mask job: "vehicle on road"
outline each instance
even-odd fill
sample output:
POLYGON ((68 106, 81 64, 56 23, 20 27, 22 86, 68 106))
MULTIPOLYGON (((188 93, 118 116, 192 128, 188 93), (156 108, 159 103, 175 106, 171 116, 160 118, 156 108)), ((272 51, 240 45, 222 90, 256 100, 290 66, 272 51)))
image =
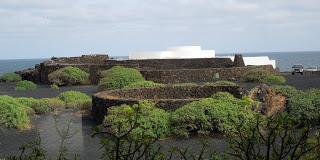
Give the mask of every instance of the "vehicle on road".
POLYGON ((297 73, 301 74, 302 75, 303 75, 304 69, 303 65, 297 64, 299 65, 293 65, 292 68, 292 75, 296 74, 297 73))

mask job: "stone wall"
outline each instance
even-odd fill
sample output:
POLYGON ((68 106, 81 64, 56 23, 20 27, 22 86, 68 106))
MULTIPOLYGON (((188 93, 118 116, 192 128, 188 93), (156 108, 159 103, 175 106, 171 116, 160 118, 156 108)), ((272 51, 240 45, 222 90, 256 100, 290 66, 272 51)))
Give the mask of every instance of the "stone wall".
POLYGON ((127 67, 136 68, 140 70, 149 71, 151 74, 153 70, 157 70, 184 69, 192 69, 209 68, 232 67, 232 61, 228 58, 210 58, 188 59, 168 59, 134 60, 125 60, 121 61, 115 60, 103 60, 103 63, 101 64, 96 61, 98 63, 80 63, 79 57, 71 57, 70 59, 64 58, 59 58, 59 60, 55 60, 51 62, 47 62, 41 63, 37 69, 36 73, 38 73, 37 78, 32 79, 37 79, 37 83, 47 84, 49 83, 48 79, 48 75, 54 71, 61 68, 68 66, 73 66, 82 69, 90 74, 90 79, 93 84, 97 84, 100 78, 99 73, 104 70, 110 69, 114 66, 123 66, 127 67), (71 63, 65 63, 69 61, 71 63), (62 63, 55 63, 60 62, 62 63))
POLYGON ((45 63, 50 64, 104 64, 107 59, 108 61, 109 57, 108 55, 83 55, 80 57, 63 57, 55 58, 57 57, 52 57, 51 60, 45 62, 45 63))
POLYGON ((124 60, 120 61, 116 60, 109 60, 107 56, 103 55, 96 55, 94 56, 88 56, 65 58, 53 58, 53 60, 47 61, 36 66, 34 70, 29 70, 18 72, 24 79, 33 81, 42 84, 49 84, 48 77, 49 74, 58 69, 68 66, 72 66, 77 67, 89 73, 90 75, 90 80, 92 84, 98 84, 100 77, 100 72, 111 68, 114 66, 124 66, 139 69, 144 77, 148 80, 154 81, 160 83, 171 83, 208 82, 219 79, 224 80, 239 80, 246 71, 257 68, 263 68, 273 72, 275 70, 270 66, 260 66, 238 67, 234 67, 230 58, 207 58, 185 59, 159 59, 137 60, 124 60))
POLYGON ((140 71, 144 77, 148 80, 149 80, 160 83, 179 83, 200 82, 208 82, 219 79, 222 80, 240 80, 243 75, 249 70, 258 69, 264 69, 272 72, 276 72, 275 71, 271 65, 269 66, 253 66, 241 67, 219 68, 214 68, 196 69, 192 69, 170 70, 142 70, 140 71))
POLYGON ((93 96, 93 100, 92 113, 95 118, 100 122, 107 113, 109 107, 122 105, 123 104, 128 104, 130 105, 135 104, 142 100, 151 100, 155 102, 157 107, 161 108, 168 111, 173 111, 178 108, 184 105, 200 99, 209 97, 215 93, 220 92, 228 92, 232 94, 237 97, 241 97, 244 91, 238 86, 205 86, 170 86, 155 88, 145 88, 125 90, 113 90, 100 92, 94 95, 93 96))
POLYGON ((157 59, 137 60, 127 60, 131 62, 138 64, 138 67, 142 70, 162 70, 181 69, 192 69, 213 68, 223 68, 232 67, 233 63, 231 59, 229 58, 195 58, 193 59, 157 59))

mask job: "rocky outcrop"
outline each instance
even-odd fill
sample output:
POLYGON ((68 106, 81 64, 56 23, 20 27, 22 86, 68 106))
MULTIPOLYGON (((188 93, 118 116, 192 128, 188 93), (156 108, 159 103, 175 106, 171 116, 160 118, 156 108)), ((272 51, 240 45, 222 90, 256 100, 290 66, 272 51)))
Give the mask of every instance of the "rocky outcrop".
POLYGON ((236 54, 234 58, 234 66, 237 67, 245 67, 245 64, 243 58, 241 54, 236 54))
POLYGON ((259 106, 256 109, 256 111, 258 111, 265 115, 269 116, 281 112, 285 111, 286 107, 286 97, 280 94, 277 94, 273 88, 267 85, 261 85, 259 86, 254 88, 250 91, 249 96, 251 98, 254 100, 261 102, 259 106))
POLYGON ((37 67, 33 68, 30 68, 25 70, 14 72, 20 75, 23 80, 34 81, 32 82, 38 83, 39 81, 39 75, 38 77, 39 73, 37 67))

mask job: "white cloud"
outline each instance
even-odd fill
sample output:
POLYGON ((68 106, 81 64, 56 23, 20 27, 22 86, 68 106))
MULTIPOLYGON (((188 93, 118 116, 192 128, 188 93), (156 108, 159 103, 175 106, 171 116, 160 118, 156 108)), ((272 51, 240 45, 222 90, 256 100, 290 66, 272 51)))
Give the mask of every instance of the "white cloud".
MULTIPOLYGON (((253 38, 247 40, 249 45, 251 41, 255 41, 257 36, 262 36, 267 33, 276 36, 283 35, 284 39, 288 37, 286 31, 289 31, 293 35, 296 31, 300 35, 304 33, 309 38, 309 32, 313 32, 314 36, 320 36, 318 31, 320 14, 320 0, 270 0, 266 1, 246 0, 129 0, 92 0, 88 1, 84 0, 56 0, 52 1, 44 0, 0 0, 0 40, 6 42, 7 47, 0 46, 0 49, 14 51, 14 50, 8 47, 14 46, 14 40, 16 39, 29 37, 29 43, 35 42, 40 38, 46 41, 53 39, 63 39, 74 38, 74 45, 83 43, 78 39, 78 36, 101 40, 101 37, 107 37, 118 36, 124 38, 124 42, 129 46, 134 46, 128 43, 126 35, 134 37, 138 42, 140 37, 160 37, 154 39, 155 46, 167 40, 164 35, 174 43, 183 42, 203 42, 208 44, 212 44, 217 42, 224 43, 216 45, 224 51, 233 46, 228 43, 230 37, 238 36, 235 39, 241 39, 243 35, 253 38), (9 39, 13 42, 7 42, 9 39)), ((116 44, 112 44, 114 50, 125 51, 121 49, 117 49, 116 44)), ((95 46, 94 42, 89 41, 88 46, 95 46)), ((147 38, 140 38, 143 41, 147 38)), ((118 39, 120 43, 122 39, 118 39)), ((110 40, 108 42, 115 43, 110 40)))

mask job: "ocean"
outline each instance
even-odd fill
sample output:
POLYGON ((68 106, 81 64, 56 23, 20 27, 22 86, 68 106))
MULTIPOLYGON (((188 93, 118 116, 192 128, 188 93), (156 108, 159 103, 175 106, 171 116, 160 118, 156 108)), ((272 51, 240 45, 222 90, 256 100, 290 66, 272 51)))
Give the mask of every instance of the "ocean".
MULTIPOLYGON (((272 59, 276 60, 277 66, 280 70, 281 71, 290 71, 293 64, 301 64, 305 67, 317 66, 320 67, 320 51, 316 51, 314 52, 275 52, 255 53, 240 53, 244 56, 269 56, 271 60, 272 59)), ((35 64, 38 64, 47 59, 18 59, 16 60, 0 60, 0 75, 4 73, 18 71, 16 70, 21 70, 30 68, 34 68, 35 64)), ((114 59, 128 59, 128 57, 124 56, 115 56, 114 59)), ((222 56, 233 55, 235 54, 221 54, 217 53, 217 56, 222 56)))

